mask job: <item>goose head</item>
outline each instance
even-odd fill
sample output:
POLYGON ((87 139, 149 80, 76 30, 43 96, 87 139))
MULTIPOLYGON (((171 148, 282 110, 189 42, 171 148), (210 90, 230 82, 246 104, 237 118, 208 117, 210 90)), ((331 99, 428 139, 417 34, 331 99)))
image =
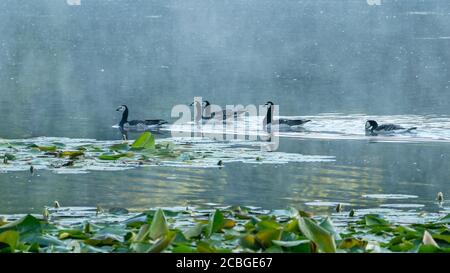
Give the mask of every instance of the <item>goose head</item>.
POLYGON ((116 110, 116 111, 123 112, 128 109, 126 105, 123 105, 119 106, 116 110))
POLYGON ((365 129, 368 130, 372 130, 377 128, 378 127, 378 123, 374 120, 367 120, 365 124, 365 129))

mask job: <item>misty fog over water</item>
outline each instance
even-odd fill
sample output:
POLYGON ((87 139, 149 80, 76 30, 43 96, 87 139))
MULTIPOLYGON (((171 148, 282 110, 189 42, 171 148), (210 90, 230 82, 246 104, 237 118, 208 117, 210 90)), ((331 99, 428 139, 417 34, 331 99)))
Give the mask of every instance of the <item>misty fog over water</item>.
POLYGON ((336 1, 270 1, 266 0, 182 1, 98 0, 82 1, 80 6, 69 6, 62 0, 37 1, 5 0, 0 3, 0 104, 3 121, 20 121, 11 126, 11 122, 2 122, 2 137, 16 137, 40 135, 75 136, 71 129, 75 129, 85 137, 108 138, 107 128, 119 119, 114 111, 116 106, 125 103, 131 107, 131 115, 169 119, 172 105, 190 103, 194 96, 202 96, 217 104, 264 104, 268 99, 280 104, 280 113, 287 115, 312 115, 325 112, 384 114, 447 114, 450 103, 446 98, 450 84, 449 66, 450 6, 446 1, 383 1, 381 6, 371 6, 364 0, 336 1))
MULTIPOLYGON (((105 139, 120 139, 120 133, 110 126, 118 123, 120 116, 115 110, 118 105, 128 104, 131 118, 160 118, 174 122, 170 115, 173 105, 191 103, 195 95, 217 104, 261 105, 270 100, 280 105, 280 114, 284 116, 307 116, 313 120, 309 128, 360 135, 364 133, 364 118, 383 117, 385 122, 398 120, 419 128, 419 136, 450 139, 449 120, 450 98, 450 2, 442 0, 381 0, 381 5, 369 5, 366 0, 166 0, 82 0, 79 6, 68 5, 65 0, 1 0, 0 8, 0 138, 14 139, 42 136, 105 139)), ((448 152, 449 144, 436 142, 414 143, 376 143, 365 140, 342 140, 322 139, 314 133, 301 136, 315 139, 281 138, 280 151, 336 156, 335 163, 290 164, 270 167, 230 165, 222 170, 190 170, 174 168, 154 168, 114 173, 94 173, 83 175, 59 175, 43 172, 29 184, 27 174, 0 173, 0 212, 35 210, 57 198, 68 205, 93 206, 97 204, 138 208, 165 205, 179 205, 184 202, 233 204, 242 203, 277 208, 289 205, 304 206, 305 202, 314 200, 347 201, 357 206, 378 205, 377 201, 360 198, 365 193, 397 193, 418 195, 417 202, 432 208, 435 192, 446 190, 449 175, 448 152)))

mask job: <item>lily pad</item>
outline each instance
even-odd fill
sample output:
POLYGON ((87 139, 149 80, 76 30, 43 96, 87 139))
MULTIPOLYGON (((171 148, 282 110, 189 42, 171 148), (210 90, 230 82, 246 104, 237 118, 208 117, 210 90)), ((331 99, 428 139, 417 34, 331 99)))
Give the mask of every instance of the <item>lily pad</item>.
POLYGON ((309 218, 299 217, 299 227, 302 233, 309 239, 314 242, 317 246, 322 252, 331 253, 336 253, 336 247, 334 239, 331 233, 319 225, 309 218))

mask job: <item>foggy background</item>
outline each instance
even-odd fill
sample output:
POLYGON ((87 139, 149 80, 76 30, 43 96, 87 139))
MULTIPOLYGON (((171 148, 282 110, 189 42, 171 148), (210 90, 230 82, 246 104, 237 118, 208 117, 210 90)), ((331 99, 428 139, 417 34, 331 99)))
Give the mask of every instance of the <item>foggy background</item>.
POLYGON ((44 135, 101 138, 116 138, 118 133, 110 128, 120 120, 120 115, 114 111, 117 105, 126 104, 130 107, 130 119, 161 118, 169 120, 172 105, 190 103, 194 96, 201 96, 216 104, 263 104, 269 100, 279 104, 281 115, 313 115, 325 112, 381 114, 448 114, 450 103, 448 96, 450 81, 448 66, 450 58, 450 5, 449 1, 382 0, 382 6, 369 6, 365 0, 310 0, 306 1, 274 0, 81 0, 81 6, 68 6, 65 0, 1 0, 0 8, 0 138, 18 138, 44 135))

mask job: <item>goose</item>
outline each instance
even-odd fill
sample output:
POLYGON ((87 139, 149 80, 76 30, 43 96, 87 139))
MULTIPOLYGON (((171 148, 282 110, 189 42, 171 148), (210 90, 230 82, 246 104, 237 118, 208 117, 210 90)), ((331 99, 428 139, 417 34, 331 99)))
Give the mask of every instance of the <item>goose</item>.
POLYGON ((263 123, 266 128, 269 129, 274 125, 277 124, 279 129, 284 129, 282 128, 291 129, 295 129, 295 128, 303 125, 312 120, 307 119, 293 118, 289 118, 277 119, 273 118, 273 107, 274 103, 270 101, 269 101, 264 105, 268 107, 267 113, 264 119, 263 123))
POLYGON ((161 119, 147 120, 134 120, 128 121, 128 117, 129 111, 127 106, 125 105, 120 105, 116 110, 116 111, 123 112, 121 121, 119 123, 119 127, 121 130, 128 131, 142 131, 155 129, 159 129, 162 125, 167 123, 167 122, 161 119))
MULTIPOLYGON (((227 109, 219 111, 214 112, 210 112, 211 104, 208 100, 206 100, 202 102, 203 114, 202 112, 201 119, 204 120, 210 120, 215 118, 217 119, 222 118, 222 120, 226 120, 233 117, 237 117, 247 112, 248 111, 240 110, 233 110, 227 109)), ((192 106, 196 103, 194 102, 189 105, 192 106)))
MULTIPOLYGON (((209 101, 205 99, 204 104, 204 112, 206 112, 209 117, 209 119, 213 118, 216 116, 222 115, 222 117, 224 120, 229 118, 232 117, 236 117, 245 113, 247 112, 243 110, 236 110, 226 109, 221 111, 211 112, 210 111, 211 105, 209 101)), ((205 118, 208 119, 208 117, 205 118)))
POLYGON ((387 134, 402 133, 408 133, 412 131, 417 129, 417 127, 405 128, 399 125, 393 124, 383 124, 379 125, 375 120, 367 120, 365 124, 365 130, 367 135, 387 134))

